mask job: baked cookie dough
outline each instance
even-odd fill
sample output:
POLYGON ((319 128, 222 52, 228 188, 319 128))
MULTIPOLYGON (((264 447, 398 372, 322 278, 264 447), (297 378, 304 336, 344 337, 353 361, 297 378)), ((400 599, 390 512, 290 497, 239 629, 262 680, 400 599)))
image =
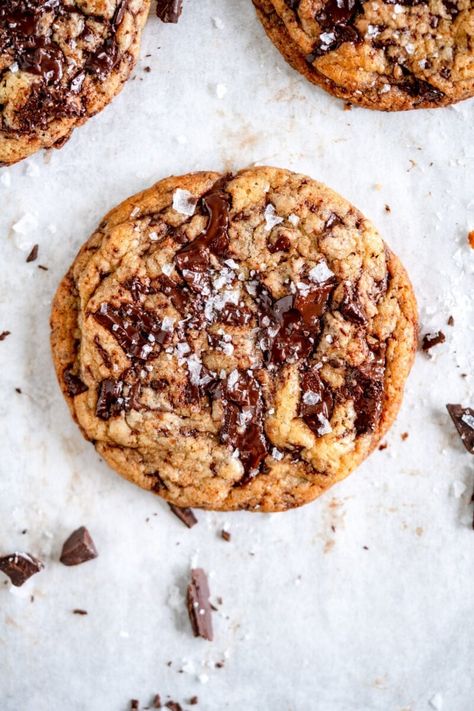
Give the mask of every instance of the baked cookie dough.
POLYGON ((474 5, 472 0, 253 0, 258 15, 268 35, 289 63, 308 79, 334 95, 351 103, 369 108, 389 111, 446 106, 474 95, 474 5))
POLYGON ((100 455, 121 475, 180 507, 281 511, 309 502, 352 471, 378 443, 397 414, 416 346, 417 318, 415 298, 405 270, 371 224, 354 206, 320 183, 285 170, 259 167, 228 175, 206 172, 165 179, 112 209, 80 251, 56 293, 52 311, 52 352, 61 389, 85 437, 93 442, 100 455))
POLYGON ((59 147, 68 139, 73 129, 105 107, 120 90, 133 68, 138 55, 141 31, 149 9, 150 0, 1 0, 0 5, 0 165, 12 164, 42 148, 59 147))

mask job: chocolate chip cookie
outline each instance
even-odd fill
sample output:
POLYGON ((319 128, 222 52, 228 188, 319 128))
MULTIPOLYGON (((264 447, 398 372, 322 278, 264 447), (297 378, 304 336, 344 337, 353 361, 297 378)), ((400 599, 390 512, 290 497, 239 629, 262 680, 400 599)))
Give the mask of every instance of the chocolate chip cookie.
POLYGON ((370 108, 389 111, 446 106, 474 95, 474 3, 470 0, 253 0, 259 17, 268 35, 289 63, 309 80, 336 96, 352 103, 370 108))
POLYGON ((358 210, 328 188, 304 176, 273 168, 251 168, 230 176, 204 172, 166 179, 124 202, 108 214, 79 253, 56 293, 52 313, 52 349, 59 383, 73 415, 86 438, 92 441, 102 457, 123 476, 180 507, 280 511, 306 503, 349 474, 374 448, 396 416, 416 346, 417 320, 415 297, 404 269, 373 227, 358 210))
POLYGON ((131 72, 138 54, 141 33, 149 8, 150 0, 3 0, 0 4, 0 165, 8 165, 24 158, 41 148, 60 146, 67 140, 74 128, 102 109, 119 91, 131 72))

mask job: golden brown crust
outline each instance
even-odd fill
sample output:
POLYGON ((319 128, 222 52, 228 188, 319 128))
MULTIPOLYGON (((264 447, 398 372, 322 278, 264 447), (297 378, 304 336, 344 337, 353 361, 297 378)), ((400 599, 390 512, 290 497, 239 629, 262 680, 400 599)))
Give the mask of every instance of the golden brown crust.
MULTIPOLYGON (((283 510, 306 503, 349 474, 380 441, 397 414, 417 343, 417 317, 415 297, 404 269, 368 221, 356 209, 326 187, 301 175, 274 168, 251 168, 230 177, 208 172, 170 178, 127 200, 110 212, 80 252, 55 295, 51 317, 53 358, 60 386, 76 421, 107 462, 124 477, 177 505, 217 509, 283 510), (212 258, 212 280, 227 278, 232 287, 219 285, 204 300, 207 304, 220 297, 222 290, 240 288, 239 305, 253 314, 250 321, 223 326, 219 306, 195 327, 189 326, 190 316, 176 311, 174 299, 161 293, 162 275, 167 273, 183 287, 179 251, 207 232, 204 199, 218 189, 230 198, 228 267, 212 258), (225 391, 231 376, 257 378, 264 405, 263 413, 254 408, 250 415, 263 417, 267 452, 249 477, 242 467, 243 457, 222 434, 227 415, 223 393, 210 395, 210 385, 188 400, 192 358, 196 356, 225 391), (267 358, 261 339, 264 323, 254 285, 257 281, 275 300, 292 291, 298 295, 329 285, 330 299, 316 329, 312 353, 302 358, 290 349, 281 361, 267 358), (174 319, 173 334, 151 357, 126 354, 130 348, 102 316, 110 308, 117 320, 119 304, 140 310, 164 325, 164 318, 174 319), (304 416, 301 402, 316 389, 303 379, 315 369, 322 379, 322 399, 330 389, 334 397, 320 431, 304 416), (127 379, 130 366, 140 371, 138 394, 123 390, 134 403, 103 411, 100 404, 104 381, 127 379), (366 428, 357 426, 357 417, 367 418, 350 384, 354 377, 364 383, 370 422, 366 428), (176 190, 189 191, 197 202, 195 215, 182 214, 176 190), (316 267, 326 273, 310 286, 307 274, 316 267), (345 293, 357 283, 357 297, 347 306, 345 293), (191 345, 192 356, 176 356, 185 341, 191 345), (377 409, 377 383, 381 383, 380 414, 372 417, 377 409), (216 347, 208 344, 220 334, 224 340, 216 347)), ((192 298, 198 301, 202 295, 197 290, 192 298)))
MULTIPOLYGON (((362 42, 343 42, 333 50, 311 57, 312 50, 324 30, 313 17, 326 4, 319 0, 301 0, 300 18, 295 10, 291 10, 285 0, 253 0, 257 14, 268 36, 291 66, 307 79, 337 97, 355 105, 386 111, 398 111, 419 108, 438 108, 472 97, 474 93, 474 11, 468 0, 458 0, 459 12, 451 18, 441 0, 431 0, 425 3, 390 3, 380 0, 363 5, 363 12, 354 22, 363 38, 362 42)), ((456 8, 456 1, 448 4, 456 8)))
POLYGON ((133 70, 138 56, 142 30, 149 10, 150 0, 129 0, 125 4, 119 0, 63 0, 51 6, 54 10, 33 14, 26 12, 24 17, 36 22, 35 39, 40 49, 35 52, 44 51, 48 57, 35 65, 32 52, 28 47, 31 41, 25 42, 23 35, 16 36, 9 26, 9 18, 17 16, 20 0, 9 0, 3 19, 0 13, 0 165, 9 165, 23 159, 42 148, 61 147, 68 139, 74 129, 102 110, 120 91, 133 70))

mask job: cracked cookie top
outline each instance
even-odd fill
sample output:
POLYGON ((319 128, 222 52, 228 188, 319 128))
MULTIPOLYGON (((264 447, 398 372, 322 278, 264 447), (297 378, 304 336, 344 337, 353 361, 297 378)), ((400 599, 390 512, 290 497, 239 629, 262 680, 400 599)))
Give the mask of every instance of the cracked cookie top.
POLYGON ((11 163, 24 157, 38 148, 60 143, 67 139, 73 127, 101 109, 115 94, 132 69, 138 48, 140 30, 148 10, 149 0, 3 0, 0 4, 0 162, 11 163))
POLYGON ((416 306, 404 269, 361 213, 333 192, 308 178, 279 169, 253 168, 232 176, 202 173, 164 180, 111 211, 81 251, 57 292, 52 312, 53 352, 61 387, 82 430, 108 462, 123 475, 180 506, 282 510, 308 501, 351 471, 377 443, 396 413, 416 342, 416 306))
POLYGON ((291 63, 309 78, 339 96, 357 104, 388 110, 443 106, 474 95, 474 4, 469 0, 253 0, 268 33, 291 63))

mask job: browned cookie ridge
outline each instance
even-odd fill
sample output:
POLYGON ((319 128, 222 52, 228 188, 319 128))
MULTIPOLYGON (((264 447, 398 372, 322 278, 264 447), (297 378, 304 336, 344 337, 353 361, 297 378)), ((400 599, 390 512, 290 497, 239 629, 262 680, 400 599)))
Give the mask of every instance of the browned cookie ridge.
POLYGON ((44 147, 59 146, 65 142, 74 128, 102 109, 118 92, 131 72, 138 54, 141 31, 148 12, 150 0, 3 0, 0 4, 0 164, 11 164, 44 147))
POLYGON ((125 477, 157 493, 176 506, 221 509, 283 510, 309 501, 352 471, 373 449, 395 417, 416 346, 416 304, 406 272, 370 223, 348 202, 324 186, 304 176, 273 168, 253 168, 231 175, 200 173, 166 179, 115 207, 84 246, 56 293, 52 314, 52 350, 60 385, 78 424, 109 464, 125 477))
POLYGON ((383 110, 398 110, 441 107, 474 96, 474 4, 468 0, 253 0, 259 17, 268 35, 291 65, 311 81, 338 97, 365 107, 383 110))

